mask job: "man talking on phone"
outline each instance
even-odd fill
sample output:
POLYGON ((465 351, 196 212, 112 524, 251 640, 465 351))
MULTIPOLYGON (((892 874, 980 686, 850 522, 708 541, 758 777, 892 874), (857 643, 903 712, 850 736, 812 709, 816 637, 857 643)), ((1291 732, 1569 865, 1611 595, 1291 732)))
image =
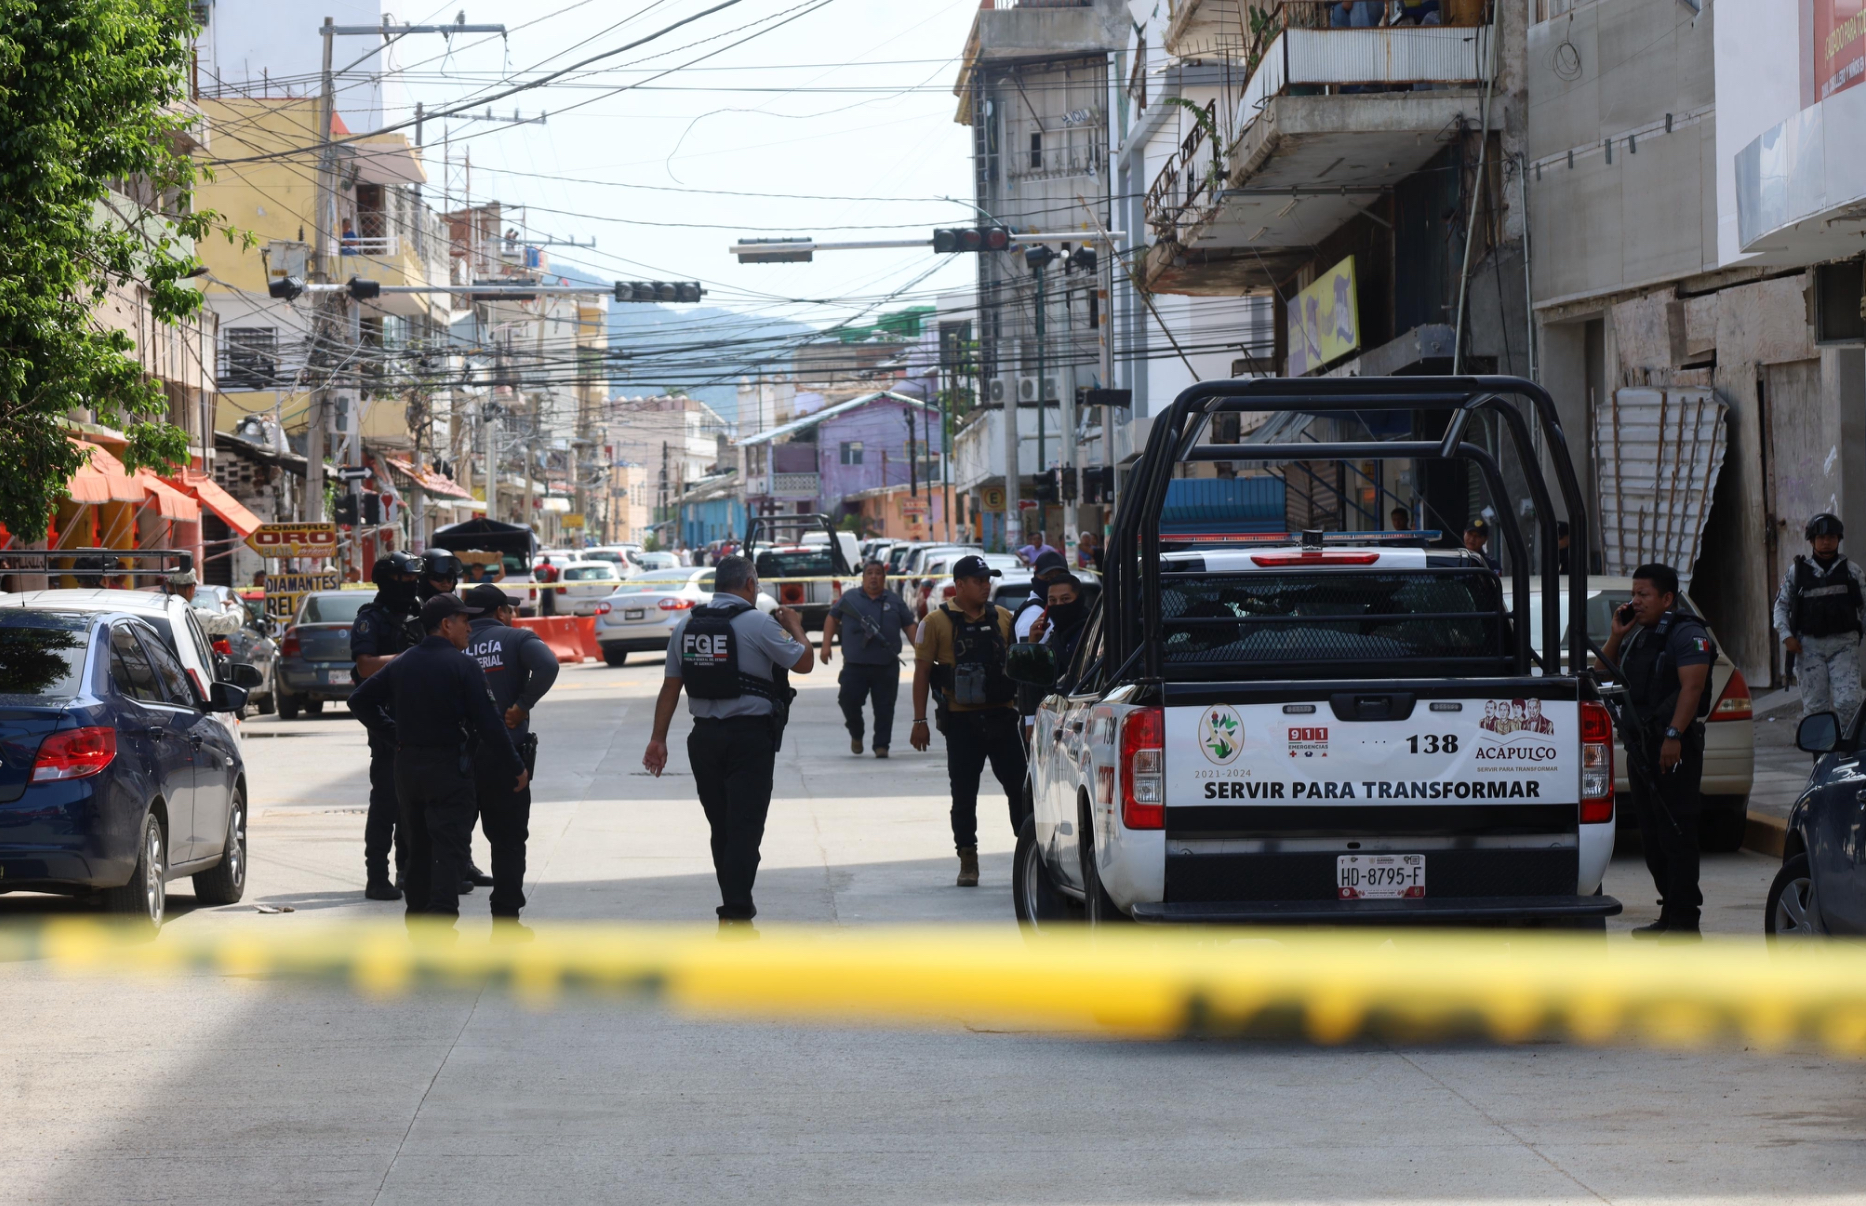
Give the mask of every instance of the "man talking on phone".
POLYGON ((1677 607, 1678 577, 1672 567, 1649 563, 1634 570, 1630 600, 1614 612, 1604 655, 1623 670, 1631 706, 1644 724, 1645 766, 1656 769, 1656 784, 1636 771, 1629 778, 1647 863, 1662 898, 1659 921, 1634 930, 1635 937, 1698 937, 1702 899, 1699 887, 1699 827, 1704 745, 1704 717, 1709 713, 1709 674, 1717 650, 1699 618, 1677 607))

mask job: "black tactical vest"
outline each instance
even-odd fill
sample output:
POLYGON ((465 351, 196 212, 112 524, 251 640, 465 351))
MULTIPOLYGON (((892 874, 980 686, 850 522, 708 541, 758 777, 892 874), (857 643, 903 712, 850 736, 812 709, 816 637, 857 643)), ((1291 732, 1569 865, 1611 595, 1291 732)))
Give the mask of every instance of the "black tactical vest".
POLYGON ((1009 703, 1017 697, 1017 687, 1004 671, 1008 650, 995 605, 988 605, 981 618, 975 621, 968 620, 962 611, 940 604, 952 627, 955 664, 952 673, 952 699, 955 704, 970 707, 1009 703))
POLYGON ((1790 632, 1796 636, 1819 637, 1861 633, 1858 615, 1862 602, 1860 589, 1844 557, 1840 557, 1824 576, 1811 559, 1797 555, 1794 564, 1793 588, 1790 601, 1790 632))
MULTIPOLYGON (((1621 661, 1632 701, 1644 717, 1648 738, 1655 739, 1671 721, 1681 688, 1677 667, 1669 653, 1670 640, 1678 632, 1702 637, 1709 643, 1709 634, 1698 617, 1670 610, 1650 629, 1640 629, 1632 648, 1623 653, 1621 661)), ((1697 718, 1701 720, 1709 713, 1713 693, 1708 679, 1698 702, 1697 718)), ((1714 664, 1717 653, 1714 643, 1710 643, 1710 654, 1714 664)))
POLYGON ((683 683, 691 698, 713 700, 735 699, 747 694, 770 698, 775 696, 773 681, 744 674, 739 667, 739 635, 732 629, 731 621, 748 609, 707 605, 694 608, 682 633, 679 655, 683 683))

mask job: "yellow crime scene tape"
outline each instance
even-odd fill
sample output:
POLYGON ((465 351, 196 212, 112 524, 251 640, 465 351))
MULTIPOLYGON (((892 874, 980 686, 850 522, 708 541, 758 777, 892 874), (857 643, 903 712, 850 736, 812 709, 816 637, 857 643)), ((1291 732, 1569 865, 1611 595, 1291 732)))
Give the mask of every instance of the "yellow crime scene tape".
POLYGON ((61 920, 0 932, 0 960, 39 960, 59 973, 111 975, 197 973, 340 983, 376 999, 435 988, 505 989, 530 1006, 549 1007, 567 992, 620 995, 700 1017, 799 1023, 990 1028, 1125 1039, 1236 1035, 1335 1044, 1361 1039, 1410 1042, 1567 1040, 1690 1048, 1718 1042, 1769 1051, 1808 1040, 1847 1057, 1866 1056, 1866 945, 1844 941, 1768 944, 1752 939, 1709 939, 1693 944, 1611 945, 1602 939, 1537 933, 1086 928, 1028 938, 1006 928, 818 929, 772 926, 739 941, 692 927, 543 924, 526 941, 457 937, 450 928, 375 923, 212 934, 171 929, 156 938, 89 920, 61 920))
MULTIPOLYGON (((536 590, 562 590, 574 587, 603 586, 625 586, 639 579, 594 579, 571 582, 550 583, 502 581, 491 583, 509 591, 536 590)), ((861 574, 853 570, 849 575, 835 576, 764 578, 757 579, 761 585, 825 583, 840 584, 852 588, 860 584, 861 574)), ((937 581, 938 576, 900 574, 886 576, 887 581, 937 581)), ((366 584, 349 584, 361 588, 376 589, 366 584)), ((470 589, 472 584, 462 582, 460 589, 470 589)))

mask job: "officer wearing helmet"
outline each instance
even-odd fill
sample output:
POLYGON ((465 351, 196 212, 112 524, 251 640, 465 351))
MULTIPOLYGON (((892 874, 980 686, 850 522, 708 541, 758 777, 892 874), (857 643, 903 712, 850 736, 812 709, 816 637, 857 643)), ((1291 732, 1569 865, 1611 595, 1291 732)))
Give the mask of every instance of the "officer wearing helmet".
POLYGON ((1844 728, 1862 703, 1859 654, 1862 633, 1866 631, 1866 574, 1838 551, 1844 528, 1838 517, 1825 511, 1810 518, 1804 533, 1811 546, 1811 555, 1795 557, 1786 572, 1774 604, 1773 624, 1783 637, 1785 650, 1793 656, 1800 686, 1803 716, 1833 710, 1844 728))
POLYGON ((422 570, 417 591, 420 601, 424 602, 438 594, 453 593, 464 574, 464 567, 458 557, 446 550, 430 550, 422 560, 422 570))
MULTIPOLYGON (((355 681, 360 684, 388 665, 397 655, 421 642, 425 635, 416 621, 421 601, 418 582, 425 568, 420 559, 398 550, 376 559, 371 576, 378 588, 375 598, 359 610, 350 632, 355 681)), ((389 853, 393 847, 399 876, 406 861, 406 840, 398 825, 398 807, 394 776, 396 745, 392 729, 369 729, 370 767, 370 796, 365 828, 366 897, 371 900, 396 901, 403 895, 388 872, 389 853)))

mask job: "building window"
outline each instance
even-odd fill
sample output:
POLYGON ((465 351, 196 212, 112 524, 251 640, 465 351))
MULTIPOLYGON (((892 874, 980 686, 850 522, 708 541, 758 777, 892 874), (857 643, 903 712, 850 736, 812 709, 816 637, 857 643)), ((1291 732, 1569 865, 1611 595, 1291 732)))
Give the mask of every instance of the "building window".
POLYGON ((858 441, 840 443, 840 463, 845 466, 854 465, 861 465, 863 461, 863 443, 858 441))
POLYGON ((270 389, 275 384, 278 366, 277 331, 269 326, 248 328, 225 328, 222 332, 222 343, 217 384, 222 391, 270 389))
POLYGON ((1041 171, 1043 166, 1042 132, 1032 132, 1030 138, 1029 167, 1031 171, 1041 171))

